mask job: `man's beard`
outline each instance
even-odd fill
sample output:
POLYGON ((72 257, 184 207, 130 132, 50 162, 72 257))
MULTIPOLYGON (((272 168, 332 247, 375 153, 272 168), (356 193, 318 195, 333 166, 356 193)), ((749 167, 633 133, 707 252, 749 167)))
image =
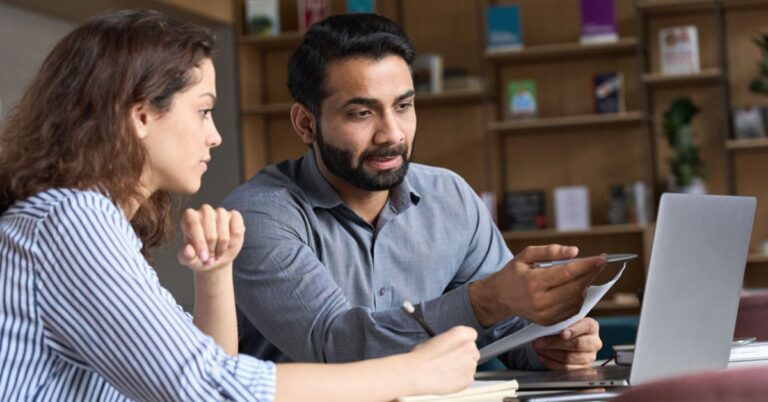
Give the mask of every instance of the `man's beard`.
POLYGON ((323 161, 328 170, 348 183, 358 188, 369 191, 377 191, 388 190, 400 184, 404 179, 407 173, 409 164, 408 148, 404 143, 391 147, 364 151, 358 159, 356 168, 352 165, 353 156, 351 151, 333 146, 324 142, 319 123, 317 129, 317 144, 323 161), (397 168, 373 173, 369 173, 364 170, 364 162, 368 159, 374 157, 391 157, 400 155, 403 163, 397 168))

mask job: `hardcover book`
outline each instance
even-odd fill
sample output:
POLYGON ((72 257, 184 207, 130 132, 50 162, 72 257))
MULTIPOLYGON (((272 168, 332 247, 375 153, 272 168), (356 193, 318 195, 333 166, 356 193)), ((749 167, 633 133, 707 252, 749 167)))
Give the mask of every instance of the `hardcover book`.
POLYGON ((373 13, 375 10, 375 5, 374 0, 347 0, 346 4, 346 8, 348 13, 373 13))
POLYGON ((623 80, 623 76, 621 72, 597 73, 593 78, 593 111, 598 114, 609 113, 618 113, 624 111, 623 80))
POLYGON ((246 29, 248 34, 267 36, 273 36, 278 34, 280 30, 279 5, 277 0, 247 0, 245 3, 245 13, 244 11, 246 29))
POLYGON ((443 59, 441 55, 437 54, 419 54, 414 59, 412 65, 413 79, 416 92, 424 92, 435 93, 442 92, 443 88, 443 59))
POLYGON ((686 74, 700 72, 699 49, 697 30, 696 26, 682 26, 680 27, 671 27, 660 30, 659 35, 661 71, 664 74, 686 74))
POLYGON ((509 191, 505 193, 505 206, 504 210, 506 217, 506 225, 509 230, 527 230, 544 229, 546 226, 545 193, 541 190, 531 190, 529 191, 509 191))
POLYGON ((616 24, 614 0, 581 0, 581 32, 580 43, 585 44, 606 43, 618 41, 618 36, 616 24))
POLYGON ((519 9, 518 5, 496 5, 488 6, 486 10, 487 36, 489 51, 500 51, 521 49, 523 45, 519 9))
POLYGON ((298 9, 299 29, 302 33, 314 24, 324 19, 330 15, 330 0, 298 0, 298 9))
POLYGON ((536 97, 536 84, 534 80, 522 80, 518 81, 510 81, 507 85, 508 109, 508 116, 511 118, 516 118, 535 117, 538 112, 536 97))

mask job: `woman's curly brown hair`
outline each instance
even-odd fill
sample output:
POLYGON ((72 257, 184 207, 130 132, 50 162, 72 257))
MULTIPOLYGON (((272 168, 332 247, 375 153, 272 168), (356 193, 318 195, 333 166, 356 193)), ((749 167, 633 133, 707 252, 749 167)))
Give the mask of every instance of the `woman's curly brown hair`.
POLYGON ((180 23, 158 12, 125 10, 106 14, 91 19, 62 39, 44 61, 37 75, 18 104, 5 122, 0 139, 0 213, 15 202, 52 188, 98 189, 109 195, 115 204, 123 208, 140 203, 130 222, 144 245, 142 252, 147 257, 148 250, 166 239, 170 229, 171 195, 164 191, 155 192, 148 200, 141 197, 139 182, 146 159, 145 151, 129 119, 131 106, 145 102, 160 114, 168 111, 174 95, 194 84, 190 71, 213 53, 214 38, 206 28, 180 23))

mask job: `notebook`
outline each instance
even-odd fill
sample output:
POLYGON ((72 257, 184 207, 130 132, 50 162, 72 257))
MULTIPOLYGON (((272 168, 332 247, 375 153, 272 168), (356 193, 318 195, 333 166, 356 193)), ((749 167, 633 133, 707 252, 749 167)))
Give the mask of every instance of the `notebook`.
POLYGON ((420 402, 439 401, 462 402, 498 402, 505 398, 516 396, 516 392, 518 385, 514 379, 507 381, 475 381, 466 389, 459 392, 446 395, 433 395, 411 396, 399 398, 396 402, 420 402))
MULTIPOLYGON (((520 390, 623 386, 640 384, 670 376, 701 371, 727 368, 735 325, 735 321, 751 235, 756 203, 756 198, 749 197, 671 194, 667 192, 661 199, 652 251, 641 310, 633 366, 611 366, 569 371, 552 371, 516 376, 520 390)), ((502 372, 482 375, 482 379, 501 379, 511 374, 502 372)))

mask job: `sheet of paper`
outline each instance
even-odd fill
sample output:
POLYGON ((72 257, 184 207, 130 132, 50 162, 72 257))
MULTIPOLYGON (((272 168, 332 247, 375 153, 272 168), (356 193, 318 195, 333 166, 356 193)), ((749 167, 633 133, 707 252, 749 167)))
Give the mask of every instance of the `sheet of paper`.
POLYGON ((567 327, 586 316, 597 303, 621 276, 626 266, 626 262, 617 274, 608 282, 602 285, 596 285, 590 286, 587 290, 584 302, 581 309, 578 314, 561 322, 548 326, 543 326, 532 323, 518 331, 500 339, 480 350, 481 358, 480 356, 479 364, 489 360, 501 354, 526 345, 536 339, 545 336, 556 334, 567 327))

